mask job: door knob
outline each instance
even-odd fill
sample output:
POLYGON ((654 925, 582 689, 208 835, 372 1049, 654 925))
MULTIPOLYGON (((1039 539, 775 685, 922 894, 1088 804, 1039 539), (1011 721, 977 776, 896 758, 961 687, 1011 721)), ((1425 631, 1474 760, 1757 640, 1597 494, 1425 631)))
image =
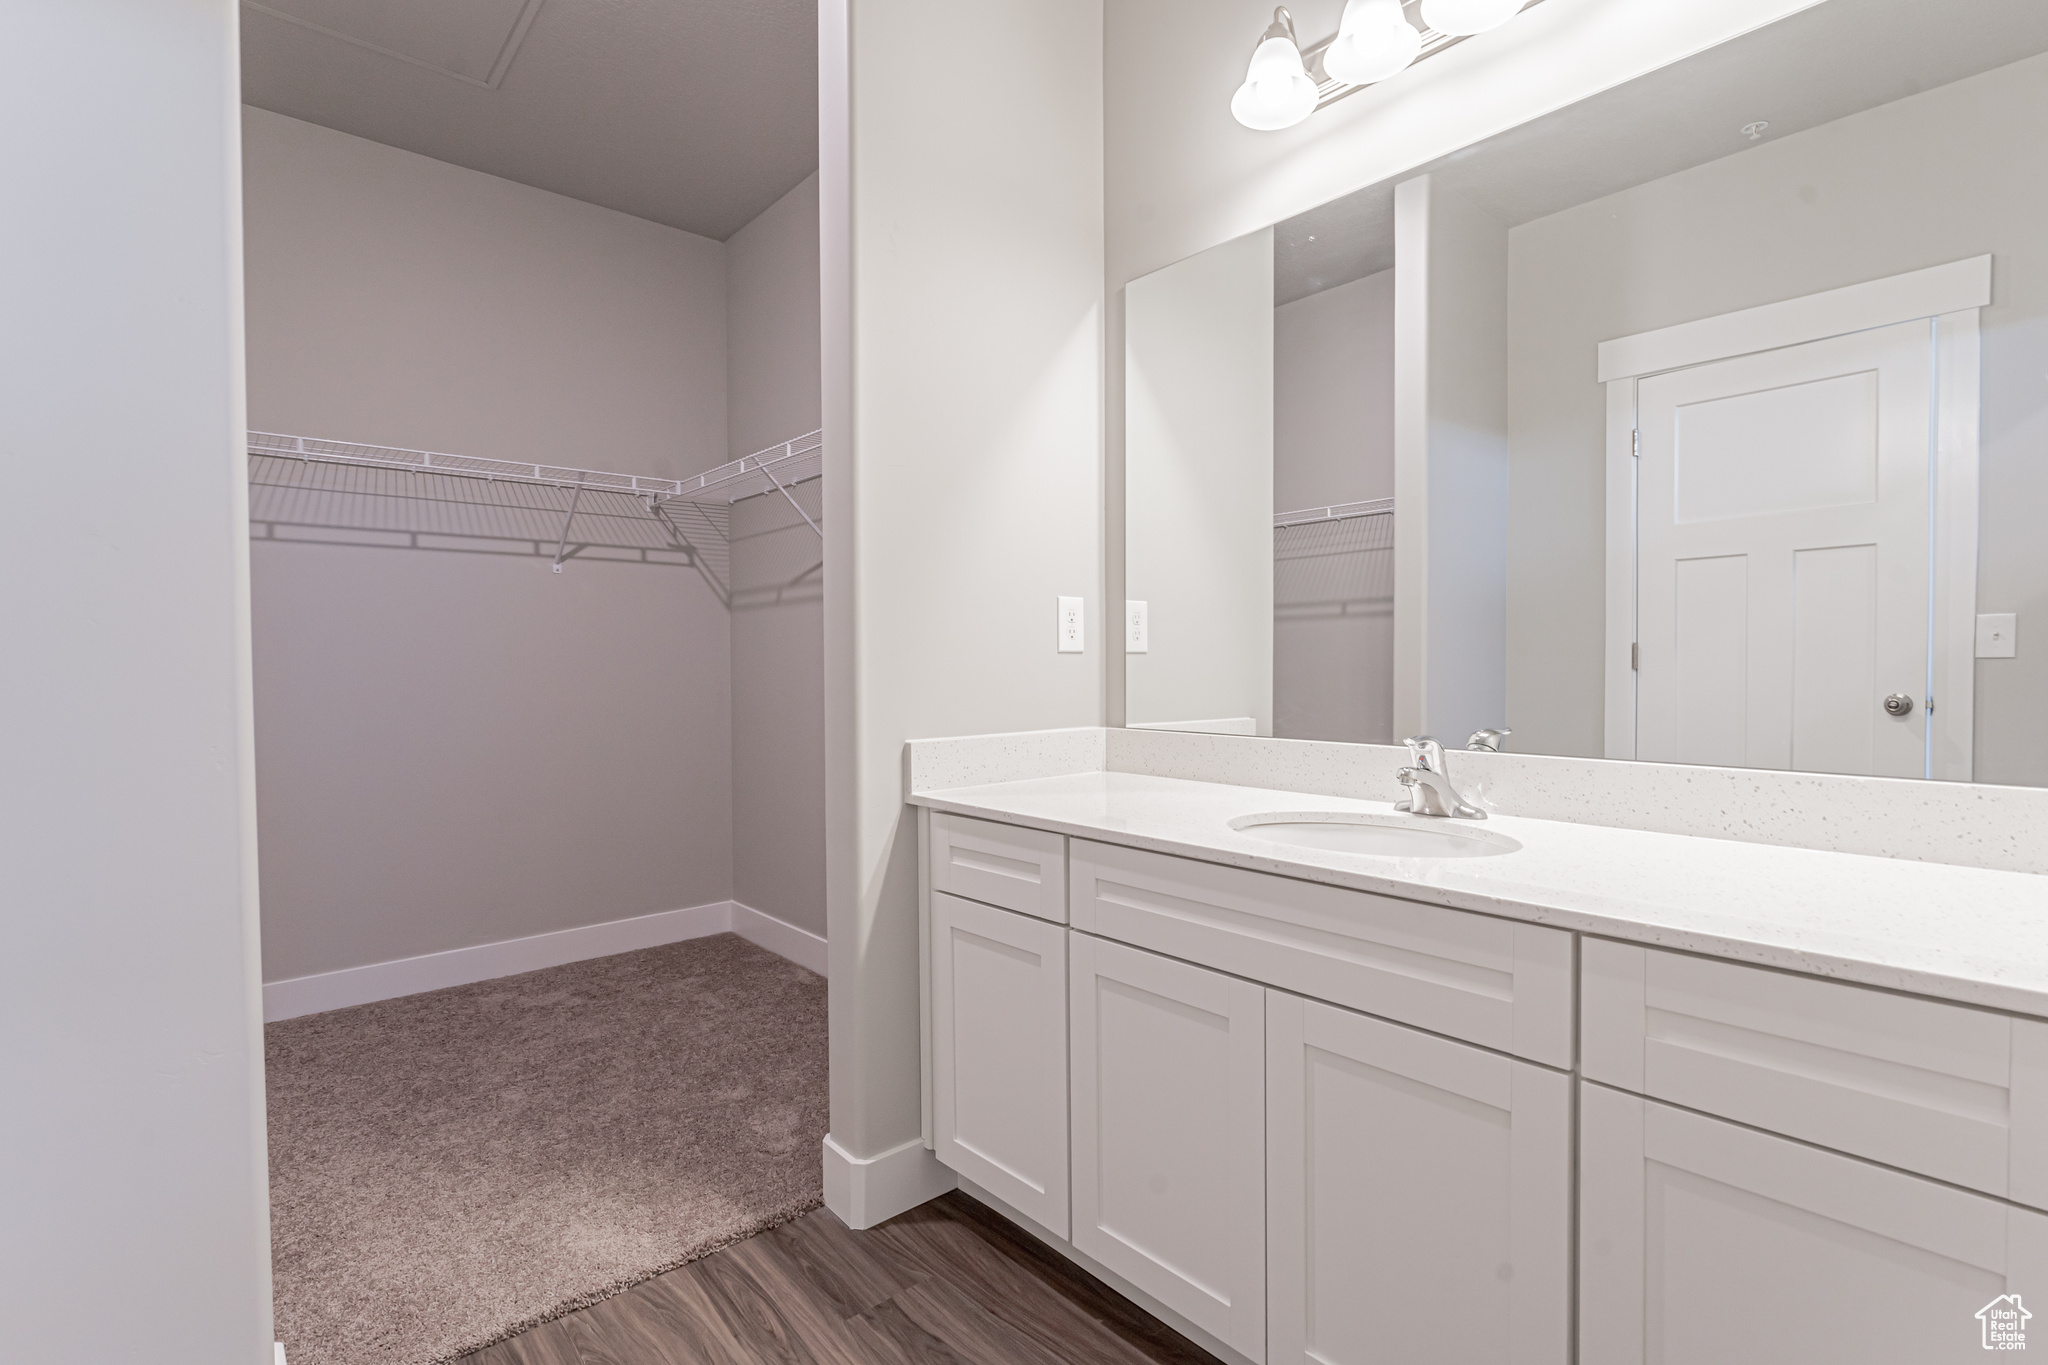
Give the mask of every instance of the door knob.
POLYGON ((1914 707, 1914 700, 1908 695, 1893 692, 1884 699, 1883 707, 1887 714, 1894 717, 1904 717, 1910 714, 1914 707))

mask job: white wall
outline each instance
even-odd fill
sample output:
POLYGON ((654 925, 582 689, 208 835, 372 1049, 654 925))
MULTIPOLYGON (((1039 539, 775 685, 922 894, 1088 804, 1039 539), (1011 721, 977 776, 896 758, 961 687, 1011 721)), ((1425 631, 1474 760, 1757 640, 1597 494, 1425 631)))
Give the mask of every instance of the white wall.
POLYGON ((1219 246, 1131 283, 1126 291, 1125 517, 1127 598, 1148 603, 1148 652, 1126 655, 1126 720, 1134 725, 1252 716, 1261 734, 1272 734, 1273 677, 1274 339, 1273 233, 1269 228, 1219 246))
POLYGON ((1983 782, 2048 784, 2048 548, 2040 529, 2048 513, 2048 262, 2048 158, 2038 131, 2048 120, 2048 57, 2036 57, 1736 154, 1516 228, 1511 232, 1513 507, 1510 523, 1509 704, 1518 750, 1597 755, 1602 745, 1604 395, 1594 376, 1595 345, 1606 339, 1989 252, 1994 255, 1993 304, 1984 310, 1979 610, 2020 612, 2019 658, 1977 661, 1976 778, 1983 782))
MULTIPOLYGON (((743 903, 821 935, 825 932, 822 543, 782 497, 772 494, 742 502, 733 508, 732 708, 734 896, 743 903)), ((820 421, 818 180, 812 175, 727 241, 728 454, 735 458, 818 428, 820 421)), ((814 521, 822 514, 822 486, 814 481, 797 489, 797 497, 814 521)))
POLYGON ((1395 187, 1396 307, 1402 341, 1395 361, 1395 588, 1393 724, 1400 736, 1432 733, 1457 747, 1475 730, 1500 726, 1506 714, 1505 667, 1509 461, 1507 375, 1508 224, 1422 176, 1395 187))
MULTIPOLYGON (((1394 273, 1384 271, 1285 304, 1275 311, 1275 393, 1274 506, 1280 511, 1393 496, 1394 273)), ((1375 743, 1392 741, 1393 622, 1391 525, 1378 517, 1288 530, 1274 534, 1273 734, 1281 737, 1375 743)))
MULTIPOLYGON (((262 542, 254 555, 256 701, 266 977, 274 980, 726 899, 732 894, 728 617, 691 569, 573 559, 558 576, 545 558, 482 555, 503 519, 476 511, 474 484, 454 502, 410 507, 446 535, 433 550, 262 542)), ((661 475, 692 473, 726 459, 725 272, 720 243, 270 113, 245 110, 250 422, 259 429, 661 475)), ((298 501, 303 520, 376 522, 389 506, 336 493, 298 501)))
MULTIPOLYGON (((1099 723, 1103 610, 1100 583, 1103 18, 1100 0, 998 0, 962 7, 931 0, 823 0, 820 44, 827 552, 826 661, 832 1141, 858 1159, 917 1142, 920 1120, 914 823, 903 804, 903 741, 912 737, 1099 723), (1002 96, 935 103, 931 75, 971 52, 977 78, 1002 96), (1088 597, 1087 653, 1054 653, 1055 597, 1088 597)), ((847 1188, 828 1182, 828 1199, 843 1216, 847 1188)))
POLYGON ((1302 298, 1274 310, 1274 507, 1281 511, 1394 496, 1393 438, 1394 274, 1390 269, 1302 298))
POLYGON ((242 445, 239 177, 236 154, 236 8, 227 0, 19 0, 0 8, 0 178, 8 187, 0 232, 0 447, 9 476, 12 566, 0 613, 9 658, 0 685, 10 721, 0 733, 0 896, 9 938, 0 968, 0 1296, 9 1360, 262 1365, 271 1348, 242 445))

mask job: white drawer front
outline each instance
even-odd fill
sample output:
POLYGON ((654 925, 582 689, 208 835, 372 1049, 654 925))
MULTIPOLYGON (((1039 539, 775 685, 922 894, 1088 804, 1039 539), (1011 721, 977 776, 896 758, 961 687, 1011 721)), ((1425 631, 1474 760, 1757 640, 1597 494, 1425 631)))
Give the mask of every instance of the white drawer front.
POLYGON ((1061 923, 1066 922, 1066 862, 1063 835, 936 811, 931 818, 930 872, 932 889, 1061 923))
POLYGON ((1563 1068, 1572 1064, 1572 940, 1566 932, 1181 858, 1076 839, 1071 852, 1073 926, 1369 1013, 1563 1068))
POLYGON ((1588 938, 1583 947, 1583 1071, 1588 1078, 2022 1202, 2048 1207, 2048 1024, 1836 982, 1588 938))

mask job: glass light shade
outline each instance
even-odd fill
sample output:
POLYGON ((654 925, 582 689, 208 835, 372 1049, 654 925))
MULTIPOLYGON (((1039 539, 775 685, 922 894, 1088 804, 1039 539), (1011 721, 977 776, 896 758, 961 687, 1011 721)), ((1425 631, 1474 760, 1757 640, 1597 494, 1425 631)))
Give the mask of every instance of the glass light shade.
POLYGON ((1286 37, 1274 36, 1261 41, 1251 60, 1246 79, 1232 98, 1231 111, 1239 122, 1249 128, 1264 131, 1286 128, 1305 120, 1315 109, 1318 97, 1315 84, 1307 75, 1297 46, 1286 37))
POLYGON ((1323 65, 1329 76, 1350 85, 1364 85, 1386 79, 1411 64, 1419 53, 1422 40, 1421 33, 1405 19, 1399 0, 1348 0, 1337 37, 1323 55, 1323 65))
POLYGON ((1528 0, 1422 0, 1421 15, 1425 23, 1434 31, 1450 36, 1465 36, 1486 31, 1504 24, 1523 8, 1528 0))

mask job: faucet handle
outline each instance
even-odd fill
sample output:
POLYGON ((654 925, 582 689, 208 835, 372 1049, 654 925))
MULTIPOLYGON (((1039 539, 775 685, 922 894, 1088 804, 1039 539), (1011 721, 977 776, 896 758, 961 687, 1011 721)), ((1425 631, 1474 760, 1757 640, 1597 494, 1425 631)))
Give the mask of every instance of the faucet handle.
POLYGON ((1480 729, 1470 736, 1466 748, 1473 751, 1499 752, 1502 740, 1514 733, 1509 727, 1480 729))
POLYGON ((1440 773, 1444 771, 1442 744, 1433 736, 1422 735, 1407 738, 1404 742, 1410 753, 1414 765, 1428 771, 1440 773))

